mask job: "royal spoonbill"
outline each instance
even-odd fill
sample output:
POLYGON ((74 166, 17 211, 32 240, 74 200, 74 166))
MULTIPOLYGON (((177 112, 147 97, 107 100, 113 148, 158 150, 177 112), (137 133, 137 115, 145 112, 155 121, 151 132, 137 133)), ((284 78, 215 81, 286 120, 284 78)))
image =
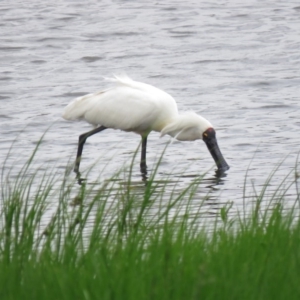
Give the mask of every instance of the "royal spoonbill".
POLYGON ((146 163, 146 155, 147 137, 151 131, 160 132, 162 137, 167 134, 175 138, 180 141, 193 141, 201 138, 206 144, 217 166, 218 171, 222 173, 230 168, 223 157, 217 143, 215 130, 210 122, 201 116, 193 112, 188 112, 181 114, 178 113, 177 104, 171 95, 151 85, 135 81, 126 76, 120 77, 116 76, 110 80, 115 81, 115 86, 93 94, 89 94, 77 98, 66 106, 62 117, 67 120, 78 120, 82 119, 95 126, 94 129, 79 136, 78 147, 74 171, 79 174, 79 167, 84 144, 89 137, 108 128, 117 129, 129 132, 134 132, 140 135, 142 139, 141 160, 140 165, 142 173, 146 173, 147 168, 146 163))

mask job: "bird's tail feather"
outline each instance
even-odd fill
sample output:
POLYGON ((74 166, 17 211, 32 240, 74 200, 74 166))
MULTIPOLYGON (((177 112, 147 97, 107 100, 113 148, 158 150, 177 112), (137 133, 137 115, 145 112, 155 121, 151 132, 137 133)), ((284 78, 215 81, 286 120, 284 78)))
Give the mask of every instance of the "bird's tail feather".
POLYGON ((62 116, 64 119, 69 120, 75 120, 80 119, 82 118, 89 107, 89 101, 94 94, 88 94, 81 97, 76 98, 76 99, 67 105, 62 116))

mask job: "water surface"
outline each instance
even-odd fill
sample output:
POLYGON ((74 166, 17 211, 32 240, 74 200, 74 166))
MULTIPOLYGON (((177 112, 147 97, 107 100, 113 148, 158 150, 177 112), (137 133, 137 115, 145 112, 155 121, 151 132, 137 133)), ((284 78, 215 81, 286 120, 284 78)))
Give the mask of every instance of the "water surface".
MULTIPOLYGON (((75 157, 78 135, 91 129, 87 123, 68 123, 61 118, 62 109, 75 97, 100 90, 108 85, 101 79, 114 73, 125 72, 134 79, 152 84, 170 93, 177 101, 179 110, 194 110, 212 122, 216 129, 220 148, 231 167, 228 176, 219 181, 214 180, 214 163, 202 141, 188 142, 173 142, 168 148, 158 172, 158 179, 180 178, 176 188, 184 188, 195 177, 207 172, 199 190, 199 197, 208 193, 212 196, 208 206, 212 209, 232 200, 237 207, 241 206, 245 174, 248 169, 249 194, 252 181, 259 191, 272 171, 283 160, 282 165, 275 175, 271 189, 275 189, 285 176, 294 168, 299 150, 300 108, 299 102, 300 86, 300 5, 295 1, 241 1, 227 0, 211 3, 207 1, 167 1, 152 3, 145 1, 107 1, 49 1, 45 2, 27 1, 2 1, 0 5, 0 83, 1 87, 0 100, 1 107, 0 116, 0 159, 4 160, 11 145, 15 142, 8 165, 14 164, 15 168, 23 165, 42 134, 48 130, 40 149, 36 163, 46 169, 51 167, 62 173, 66 165, 75 157)), ((88 140, 83 154, 82 169, 96 163, 95 167, 88 177, 88 182, 93 182, 104 168, 103 177, 108 178, 122 166, 128 164, 140 140, 136 134, 107 130, 88 140)), ((151 170, 170 138, 160 138, 158 133, 151 133, 148 142, 148 164, 151 170)), ((141 182, 138 159, 133 170, 133 180, 141 182)))

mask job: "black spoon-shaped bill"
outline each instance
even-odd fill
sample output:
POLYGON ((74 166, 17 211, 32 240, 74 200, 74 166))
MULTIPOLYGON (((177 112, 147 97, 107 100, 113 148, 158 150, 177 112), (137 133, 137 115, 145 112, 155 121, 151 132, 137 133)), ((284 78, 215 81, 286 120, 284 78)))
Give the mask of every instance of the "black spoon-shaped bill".
POLYGON ((203 134, 203 141, 206 143, 207 147, 211 154, 217 166, 218 170, 218 171, 223 172, 227 171, 230 167, 229 166, 225 160, 220 150, 217 142, 215 130, 212 128, 208 128, 203 134))

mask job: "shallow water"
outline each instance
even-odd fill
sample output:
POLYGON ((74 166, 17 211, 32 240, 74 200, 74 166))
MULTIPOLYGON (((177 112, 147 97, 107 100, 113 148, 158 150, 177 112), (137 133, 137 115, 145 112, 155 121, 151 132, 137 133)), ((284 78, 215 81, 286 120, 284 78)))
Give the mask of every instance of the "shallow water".
MULTIPOLYGON (((157 3, 126 1, 85 1, 50 1, 46 3, 33 1, 3 1, 0 5, 0 26, 1 30, 0 61, 1 108, 0 115, 1 129, 0 160, 4 161, 10 147, 14 143, 7 165, 17 168, 23 165, 44 132, 48 130, 38 153, 36 164, 46 169, 51 168, 62 173, 66 165, 75 158, 78 135, 91 129, 87 123, 68 123, 61 118, 62 110, 74 97, 99 90, 108 85, 101 78, 119 72, 125 72, 134 79, 152 84, 170 93, 177 101, 179 110, 193 110, 210 120, 215 126, 221 151, 231 167, 227 176, 218 181, 214 179, 214 163, 203 142, 174 142, 168 147, 158 171, 157 179, 176 178, 178 188, 184 188, 193 178, 206 172, 205 179, 199 189, 199 195, 212 195, 208 206, 214 210, 228 201, 233 201, 237 207, 241 206, 245 176, 248 169, 248 187, 250 196, 252 181, 259 191, 271 172, 279 163, 283 162, 273 179, 271 190, 275 190, 286 174, 295 167, 300 141, 300 107, 299 103, 300 81, 300 5, 295 1, 221 1, 215 2, 187 0, 157 3)), ((88 177, 88 182, 95 181, 103 169, 102 178, 108 178, 125 164, 129 164, 140 140, 139 135, 108 130, 89 139, 84 150, 82 170, 96 163, 95 167, 88 177)), ((160 139, 158 133, 151 133, 148 142, 148 165, 151 171, 169 139, 165 137, 160 139)), ((137 158, 133 172, 133 181, 142 182, 137 158)), ((295 191, 291 190, 288 198, 292 201, 295 191)))

